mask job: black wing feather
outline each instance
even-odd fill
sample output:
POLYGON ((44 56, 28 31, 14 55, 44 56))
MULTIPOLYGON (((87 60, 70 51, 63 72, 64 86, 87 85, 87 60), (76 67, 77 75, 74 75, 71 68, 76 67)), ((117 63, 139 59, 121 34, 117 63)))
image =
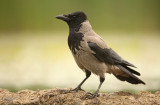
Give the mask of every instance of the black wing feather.
POLYGON ((100 48, 97 44, 92 42, 88 42, 88 45, 91 49, 92 50, 95 52, 94 56, 100 61, 109 63, 110 64, 116 65, 117 64, 129 66, 137 68, 134 66, 134 65, 128 62, 123 59, 114 51, 110 48, 109 49, 107 48, 103 48, 105 49, 100 48))
POLYGON ((97 45, 98 44, 92 42, 88 42, 88 45, 92 51, 96 52, 93 54, 99 61, 108 63, 109 64, 117 66, 118 68, 124 72, 129 75, 129 77, 119 76, 121 75, 116 75, 114 74, 117 78, 123 81, 126 81, 133 84, 138 84, 140 83, 145 84, 144 82, 132 74, 140 75, 140 73, 128 67, 129 66, 137 68, 134 65, 128 62, 123 59, 115 52, 110 48, 105 48, 103 49, 97 45))

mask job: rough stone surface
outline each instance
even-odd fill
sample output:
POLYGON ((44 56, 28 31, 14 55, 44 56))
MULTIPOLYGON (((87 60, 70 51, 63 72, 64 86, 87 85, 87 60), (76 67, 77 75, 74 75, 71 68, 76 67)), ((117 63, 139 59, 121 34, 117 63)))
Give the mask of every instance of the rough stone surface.
POLYGON ((143 91, 138 94, 133 94, 126 92, 105 93, 101 93, 98 97, 92 99, 88 99, 89 95, 87 92, 82 91, 74 92, 70 93, 69 90, 71 89, 61 89, 53 88, 55 89, 39 90, 35 91, 29 90, 23 90, 19 91, 16 93, 11 92, 5 89, 0 89, 0 105, 160 105, 160 91, 155 92, 154 94, 150 92, 146 91, 143 91))

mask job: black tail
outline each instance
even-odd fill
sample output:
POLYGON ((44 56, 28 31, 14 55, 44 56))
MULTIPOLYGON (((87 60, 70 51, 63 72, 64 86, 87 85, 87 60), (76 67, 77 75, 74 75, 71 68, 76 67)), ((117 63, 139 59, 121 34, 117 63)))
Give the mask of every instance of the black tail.
POLYGON ((141 74, 134 70, 126 66, 122 66, 122 65, 116 65, 118 68, 130 76, 126 77, 126 76, 116 75, 114 74, 114 75, 116 78, 120 79, 120 80, 129 82, 129 83, 132 83, 132 84, 144 84, 145 85, 145 83, 134 75, 133 74, 140 75, 141 74), (132 73, 134 73, 132 74, 132 73))

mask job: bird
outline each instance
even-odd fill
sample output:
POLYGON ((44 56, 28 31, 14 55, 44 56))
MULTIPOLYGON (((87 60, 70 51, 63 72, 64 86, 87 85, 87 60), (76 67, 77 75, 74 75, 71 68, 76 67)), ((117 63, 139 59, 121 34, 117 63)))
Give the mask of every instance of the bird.
POLYGON ((76 63, 79 67, 86 75, 86 76, 82 82, 74 89, 71 90, 77 92, 78 90, 82 90, 81 87, 84 82, 90 77, 91 73, 98 75, 100 80, 100 83, 97 89, 93 94, 91 92, 91 96, 90 98, 98 97, 101 86, 105 80, 105 73, 113 74, 116 78, 122 81, 126 81, 132 84, 146 84, 142 80, 135 76, 135 75, 140 76, 140 73, 134 70, 133 68, 137 68, 136 66, 129 62, 125 60, 121 57, 105 43, 105 41, 93 30, 91 25, 88 19, 86 14, 82 11, 78 11, 68 14, 64 14, 56 16, 56 18, 62 20, 68 24, 69 28, 68 44, 69 48, 70 49, 76 63))

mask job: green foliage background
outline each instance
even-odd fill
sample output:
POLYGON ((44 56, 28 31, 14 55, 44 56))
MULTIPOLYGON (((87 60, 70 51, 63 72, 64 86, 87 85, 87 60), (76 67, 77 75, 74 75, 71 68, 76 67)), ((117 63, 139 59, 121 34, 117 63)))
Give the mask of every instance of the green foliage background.
POLYGON ((160 27, 160 6, 159 8, 160 1, 158 0, 0 0, 0 31, 48 31, 67 30, 68 28, 61 22, 56 20, 55 17, 56 15, 68 13, 76 11, 83 11, 87 14, 90 21, 94 28, 105 31, 117 31, 115 30, 122 31, 159 31, 160 27))

